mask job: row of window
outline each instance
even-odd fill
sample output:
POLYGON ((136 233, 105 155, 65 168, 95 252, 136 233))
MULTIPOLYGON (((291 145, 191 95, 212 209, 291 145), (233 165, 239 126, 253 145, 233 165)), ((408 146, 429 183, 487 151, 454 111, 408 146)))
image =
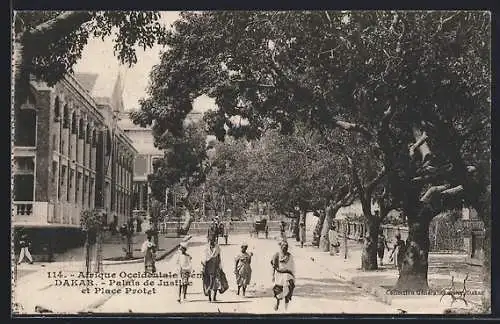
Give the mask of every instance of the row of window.
POLYGON ((52 183, 56 183, 57 179, 60 179, 57 183, 57 199, 60 201, 64 200, 68 202, 73 202, 81 205, 85 207, 90 207, 93 200, 94 192, 95 180, 93 176, 86 175, 79 171, 75 173, 74 169, 70 169, 68 174, 68 167, 62 164, 60 170, 58 167, 58 162, 52 162, 52 183), (75 175, 76 173, 76 183, 75 180, 75 175))
MULTIPOLYGON (((63 112, 63 116, 61 116, 60 109, 61 104, 59 98, 56 96, 54 108, 54 120, 57 124, 62 120, 61 130, 59 133, 62 138, 62 129, 70 129, 70 134, 78 135, 78 139, 85 140, 87 144, 91 144, 94 148, 97 144, 97 133, 96 129, 92 129, 91 122, 87 122, 86 126, 83 117, 78 118, 76 110, 73 112, 71 118, 68 105, 64 105, 63 112)), ((132 170, 133 166, 133 159, 132 155, 126 154, 121 154, 117 147, 115 147, 115 153, 118 158, 117 160, 119 164, 124 166, 132 170)), ((109 129, 106 133, 106 154, 110 151, 112 147, 111 139, 112 135, 109 129)), ((59 152, 62 152, 64 147, 64 139, 62 139, 59 148, 59 152)), ((55 149, 57 146, 56 136, 53 137, 54 147, 55 149)), ((70 136, 69 140, 71 139, 71 135, 70 136)))

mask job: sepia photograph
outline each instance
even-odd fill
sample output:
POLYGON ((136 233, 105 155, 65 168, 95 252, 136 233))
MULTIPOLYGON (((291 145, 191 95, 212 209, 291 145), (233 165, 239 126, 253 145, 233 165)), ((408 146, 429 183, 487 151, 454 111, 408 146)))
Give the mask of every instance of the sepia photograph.
POLYGON ((392 315, 457 314, 472 316, 491 314, 491 11, 316 10, 301 11, 44 11, 12 11, 11 28, 11 316, 85 316, 151 314, 155 316, 219 316, 307 314, 330 315, 392 315))

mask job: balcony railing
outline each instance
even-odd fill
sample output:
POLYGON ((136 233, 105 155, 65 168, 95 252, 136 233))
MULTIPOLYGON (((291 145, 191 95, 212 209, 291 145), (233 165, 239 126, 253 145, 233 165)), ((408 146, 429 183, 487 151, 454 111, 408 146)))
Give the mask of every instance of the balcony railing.
POLYGON ((29 216, 33 215, 33 202, 23 201, 15 201, 14 203, 13 201, 14 207, 14 216, 29 216))

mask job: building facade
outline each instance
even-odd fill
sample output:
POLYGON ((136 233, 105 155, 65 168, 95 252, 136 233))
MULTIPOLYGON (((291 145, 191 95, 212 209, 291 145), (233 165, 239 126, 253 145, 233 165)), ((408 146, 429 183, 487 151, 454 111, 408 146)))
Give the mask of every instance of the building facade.
POLYGON ((155 147, 151 127, 143 127, 134 124, 127 113, 121 113, 119 116, 118 125, 131 140, 137 152, 134 163, 133 182, 133 190, 132 209, 136 211, 141 215, 146 215, 149 209, 149 205, 150 201, 149 196, 150 191, 147 179, 148 175, 153 173, 153 164, 156 159, 163 157, 163 152, 155 147))
POLYGON ((136 152, 130 140, 116 123, 116 112, 123 108, 118 99, 121 79, 118 77, 108 98, 94 96, 89 84, 79 80, 80 75, 68 75, 52 87, 32 79, 29 99, 19 107, 14 107, 13 156, 13 208, 12 222, 14 227, 33 228, 53 228, 80 229, 80 215, 83 210, 101 209, 105 211, 109 220, 117 216, 120 222, 126 222, 131 213, 133 163, 136 152))

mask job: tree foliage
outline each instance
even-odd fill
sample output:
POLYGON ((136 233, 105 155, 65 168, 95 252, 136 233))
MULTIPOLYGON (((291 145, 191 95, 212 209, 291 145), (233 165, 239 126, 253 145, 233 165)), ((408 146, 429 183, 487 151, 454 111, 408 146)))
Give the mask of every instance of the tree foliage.
POLYGON ((221 139, 228 133, 234 136, 260 137, 268 125, 278 127, 283 134, 291 134, 297 121, 324 133, 336 128, 360 134, 380 152, 380 158, 387 174, 386 190, 392 201, 400 205, 408 220, 410 227, 408 258, 413 258, 408 267, 403 266, 402 276, 416 284, 408 289, 426 287, 428 241, 425 234, 431 219, 441 210, 456 208, 464 201, 478 210, 481 216, 490 217, 487 206, 490 162, 490 16, 489 12, 444 11, 410 12, 388 11, 354 12, 327 11, 283 12, 225 12, 184 13, 166 38, 169 49, 162 55, 161 62, 152 71, 148 97, 141 103, 141 111, 133 117, 138 124, 149 124, 154 120, 161 128, 177 130, 190 110, 192 100, 203 93, 213 98, 220 109, 207 116, 211 132, 221 139), (233 122, 233 116, 241 116, 248 122, 244 126, 233 122))
MULTIPOLYGON (((121 63, 131 66, 137 62, 136 49, 141 48, 146 49, 158 44, 165 44, 165 27, 160 22, 160 13, 151 11, 40 11, 17 11, 15 15, 15 38, 16 64, 18 68, 16 79, 20 91, 31 75, 51 86, 60 81, 65 74, 73 72, 73 67, 81 57, 84 48, 90 37, 97 37, 103 39, 113 36, 114 48, 114 54, 121 63)), ((23 97, 23 93, 19 92, 19 96, 23 97)))
POLYGON ((345 172, 348 163, 346 159, 340 155, 330 152, 322 145, 319 134, 300 125, 292 135, 284 136, 273 130, 267 130, 259 140, 251 142, 229 139, 214 146, 214 157, 210 160, 211 170, 203 185, 209 208, 219 210, 223 196, 227 208, 235 208, 248 207, 250 203, 260 202, 269 204, 277 211, 285 215, 294 210, 295 205, 306 211, 312 211, 324 209, 329 200, 337 193, 342 190, 350 179, 350 175, 345 172))
POLYGON ((208 163, 208 152, 211 148, 207 143, 207 135, 203 128, 203 125, 197 124, 189 124, 185 128, 182 136, 178 137, 167 133, 156 139, 155 144, 158 148, 164 151, 164 157, 156 160, 153 164, 153 173, 148 176, 148 180, 151 186, 153 197, 159 201, 165 201, 165 196, 167 187, 171 190, 175 187, 179 186, 185 189, 187 193, 185 200, 191 194, 193 189, 201 185, 205 180, 210 167, 208 163))

